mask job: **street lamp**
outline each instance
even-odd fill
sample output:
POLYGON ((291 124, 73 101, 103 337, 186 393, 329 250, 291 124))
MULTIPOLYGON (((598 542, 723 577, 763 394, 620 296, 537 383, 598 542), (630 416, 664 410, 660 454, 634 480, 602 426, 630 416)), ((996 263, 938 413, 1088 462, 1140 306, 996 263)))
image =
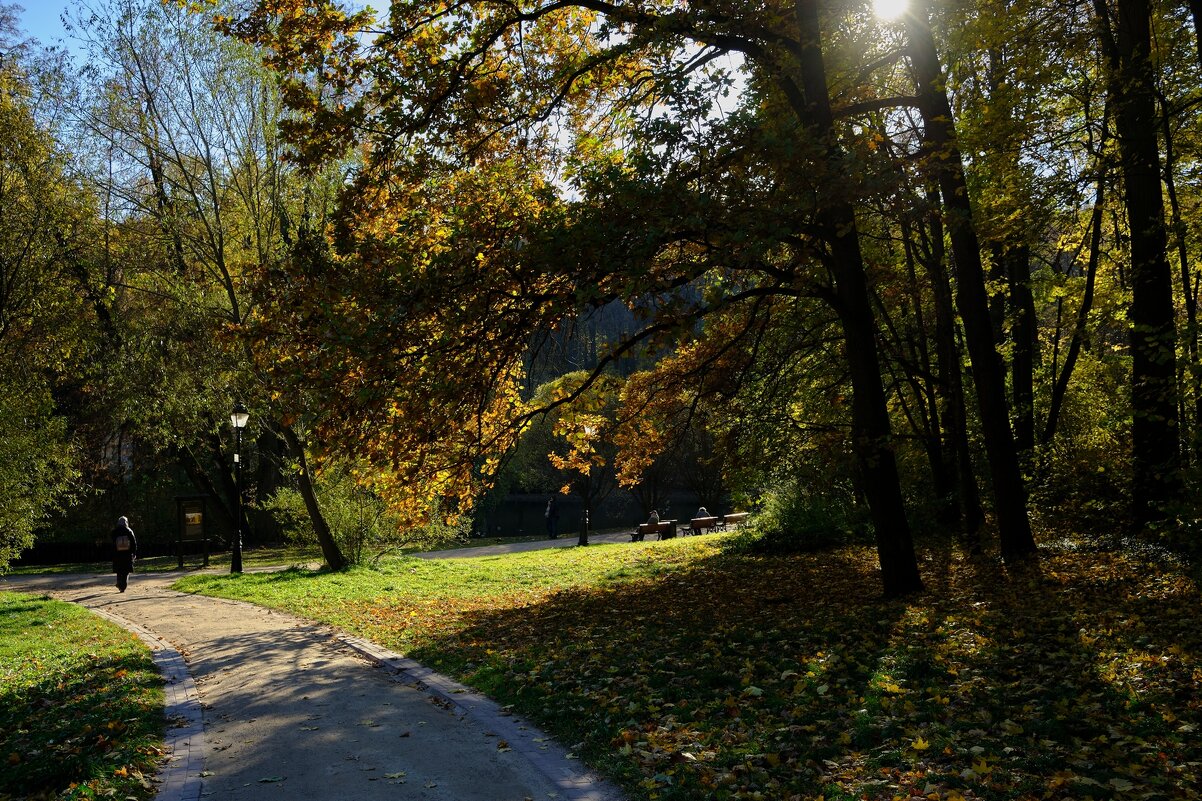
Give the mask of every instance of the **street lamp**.
POLYGON ((592 490, 591 463, 592 440, 597 428, 586 424, 583 429, 586 436, 585 453, 590 457, 589 472, 585 473, 584 486, 584 509, 583 524, 578 537, 578 546, 589 546, 589 534, 592 490))
POLYGON ((243 573, 242 552, 242 532, 241 528, 242 516, 241 461, 240 453, 242 432, 248 422, 249 414, 245 406, 240 402, 236 402, 230 416, 230 420, 236 436, 235 452, 233 457, 236 498, 235 533, 231 563, 231 573, 243 573))

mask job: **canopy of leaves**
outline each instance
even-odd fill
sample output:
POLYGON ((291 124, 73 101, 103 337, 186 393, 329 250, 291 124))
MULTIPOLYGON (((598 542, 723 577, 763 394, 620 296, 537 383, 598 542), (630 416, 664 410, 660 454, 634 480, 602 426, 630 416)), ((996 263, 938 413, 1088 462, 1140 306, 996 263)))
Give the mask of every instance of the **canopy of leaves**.
MULTIPOLYGON (((814 266, 820 247, 805 238, 816 195, 840 194, 850 187, 823 179, 814 144, 788 115, 768 81, 723 115, 712 113, 731 91, 732 66, 721 58, 727 49, 755 51, 767 71, 792 32, 788 16, 766 7, 732 19, 715 10, 686 13, 672 7, 538 7, 526 15, 505 4, 461 4, 435 11, 423 4, 394 3, 382 32, 367 43, 354 32, 368 21, 324 6, 310 14, 302 3, 260 4, 240 20, 223 20, 224 29, 269 47, 268 60, 285 75, 287 102, 296 112, 287 129, 300 161, 311 166, 358 145, 364 161, 342 194, 342 212, 328 251, 320 239, 305 244, 271 287, 262 339, 278 346, 278 376, 321 397, 321 437, 392 473, 398 502, 416 491, 452 496, 464 505, 535 409, 519 401, 520 367, 532 339, 581 313, 616 300, 626 303, 642 321, 638 332, 601 357, 604 362, 643 347, 652 351, 696 337, 701 318, 744 304, 753 323, 772 299, 830 292, 825 274, 814 266)), ((629 432, 625 440, 650 459, 654 443, 629 432)))
POLYGON ((0 63, 0 208, 4 208, 4 223, 0 228, 0 570, 32 543, 32 532, 64 498, 78 476, 64 420, 51 400, 51 375, 68 370, 88 357, 92 335, 84 324, 86 309, 75 271, 91 210, 88 194, 66 176, 66 161, 49 131, 36 120, 34 85, 17 58, 0 63))

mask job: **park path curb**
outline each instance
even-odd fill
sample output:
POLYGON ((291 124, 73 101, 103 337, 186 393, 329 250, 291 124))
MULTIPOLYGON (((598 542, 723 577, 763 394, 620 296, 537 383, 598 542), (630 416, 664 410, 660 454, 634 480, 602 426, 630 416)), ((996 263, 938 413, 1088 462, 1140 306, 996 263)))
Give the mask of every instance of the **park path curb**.
POLYGON ((346 646, 389 671, 395 681, 412 685, 447 704, 453 709, 478 721, 509 744, 512 749, 522 755, 558 787, 562 797, 568 801, 607 801, 623 796, 617 788, 591 772, 574 766, 575 757, 532 724, 514 715, 491 699, 428 668, 413 660, 399 655, 367 640, 340 633, 335 637, 346 646))
POLYGON ((168 756, 153 780, 159 786, 155 801, 199 801, 203 786, 202 775, 206 750, 202 708, 194 680, 182 655, 158 635, 139 625, 109 611, 86 606, 92 612, 133 633, 150 648, 153 659, 164 680, 164 715, 166 719, 164 746, 168 756))
MULTIPOLYGON (((623 801, 627 795, 613 783, 599 776, 538 728, 478 692, 378 644, 319 622, 238 600, 206 597, 204 602, 249 608, 271 616, 290 630, 306 629, 305 637, 314 637, 347 656, 379 667, 378 677, 402 685, 442 710, 443 714, 462 720, 465 732, 476 732, 493 742, 496 752, 512 751, 502 758, 531 778, 530 790, 541 784, 550 798, 566 801, 623 801)), ((104 607, 111 601, 126 600, 109 594, 83 595, 94 590, 97 576, 63 577, 46 575, 0 582, 5 589, 42 593, 76 603, 138 636, 148 647, 164 681, 164 758, 154 779, 158 787, 156 801, 199 801, 212 794, 210 770, 219 770, 222 777, 229 777, 228 744, 221 747, 220 735, 204 729, 210 706, 202 703, 197 675, 207 692, 229 693, 220 679, 210 688, 209 683, 229 669, 210 659, 193 664, 189 635, 179 634, 179 618, 137 614, 136 621, 104 607), (222 769, 214 761, 213 748, 222 752, 222 769)), ((168 591, 173 575, 139 577, 151 596, 168 591)), ((461 789, 480 788, 485 792, 471 797, 489 798, 490 774, 485 773, 461 789)), ((248 800, 259 798, 230 786, 248 800)), ((478 773, 495 755, 473 768, 478 773)), ((465 774, 461 769, 455 773, 461 783, 465 774)))
MULTIPOLYGON (((574 756, 536 726, 515 715, 482 694, 374 642, 339 631, 320 623, 275 609, 274 614, 295 620, 299 624, 324 628, 331 640, 386 670, 394 681, 412 686, 462 716, 471 718, 499 737, 557 787, 563 801, 618 801, 626 796, 618 787, 585 768, 574 756)), ((170 756, 154 780, 160 785, 155 801, 198 801, 202 798, 205 745, 202 709, 197 690, 184 657, 162 638, 138 624, 106 610, 88 607, 92 611, 134 633, 149 646, 165 681, 167 726, 164 745, 170 756)), ((218 602, 264 609, 250 602, 232 599, 209 598, 218 602)))

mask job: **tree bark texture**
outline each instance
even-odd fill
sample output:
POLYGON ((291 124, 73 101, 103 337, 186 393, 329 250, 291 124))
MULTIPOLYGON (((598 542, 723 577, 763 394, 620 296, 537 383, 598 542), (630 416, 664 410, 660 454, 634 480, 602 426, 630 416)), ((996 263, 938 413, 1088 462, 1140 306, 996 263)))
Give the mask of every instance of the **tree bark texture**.
POLYGON ((1131 388, 1132 407, 1133 521, 1138 529, 1167 517, 1183 492, 1179 435, 1176 348, 1177 341, 1171 270, 1167 256, 1167 238, 1156 127, 1155 79, 1151 57, 1151 6, 1149 0, 1118 0, 1113 26, 1105 0, 1095 0, 1103 46, 1110 62, 1116 138, 1118 142, 1131 247, 1129 282, 1133 294, 1130 306, 1132 367, 1131 388))
POLYGON ((955 127, 930 26, 924 10, 915 10, 907 16, 910 51, 918 82, 919 103, 935 176, 940 186, 956 270, 956 297, 977 391, 984 440, 993 483, 996 516, 1003 559, 1011 561, 1033 557, 1036 549, 1028 518, 1026 491, 1011 429, 1002 361, 996 349, 980 248, 973 221, 961 155, 956 142, 955 127))
POLYGON ((1020 455, 1029 457, 1035 445, 1034 399, 1034 377, 1038 346, 1037 318, 1031 283, 1030 247, 1021 243, 1008 249, 1003 253, 1009 290, 1012 315, 1011 337, 1012 345, 1011 378, 1014 415, 1014 441, 1020 455))
MULTIPOLYGON (((852 387, 853 443, 874 527, 885 595, 894 596, 921 591, 922 587, 891 441, 892 435, 881 374, 875 324, 853 208, 843 202, 835 202, 819 213, 817 223, 828 246, 831 268, 835 276, 838 313, 842 326, 852 387)), ((806 103, 802 118, 812 134, 825 145, 827 165, 836 176, 841 169, 822 51, 817 0, 797 0, 796 9, 801 44, 799 64, 806 103)))

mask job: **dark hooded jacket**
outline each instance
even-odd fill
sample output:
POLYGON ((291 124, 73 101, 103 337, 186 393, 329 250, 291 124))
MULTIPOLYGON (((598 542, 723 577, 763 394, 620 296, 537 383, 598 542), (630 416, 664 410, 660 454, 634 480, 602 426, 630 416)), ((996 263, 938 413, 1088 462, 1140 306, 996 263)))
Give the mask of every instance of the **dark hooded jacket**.
POLYGON ((113 571, 119 574, 132 572, 133 563, 137 553, 137 541, 133 531, 128 525, 127 518, 121 517, 111 534, 113 550, 113 571), (129 537, 130 549, 125 551, 118 550, 117 541, 120 536, 129 537))

